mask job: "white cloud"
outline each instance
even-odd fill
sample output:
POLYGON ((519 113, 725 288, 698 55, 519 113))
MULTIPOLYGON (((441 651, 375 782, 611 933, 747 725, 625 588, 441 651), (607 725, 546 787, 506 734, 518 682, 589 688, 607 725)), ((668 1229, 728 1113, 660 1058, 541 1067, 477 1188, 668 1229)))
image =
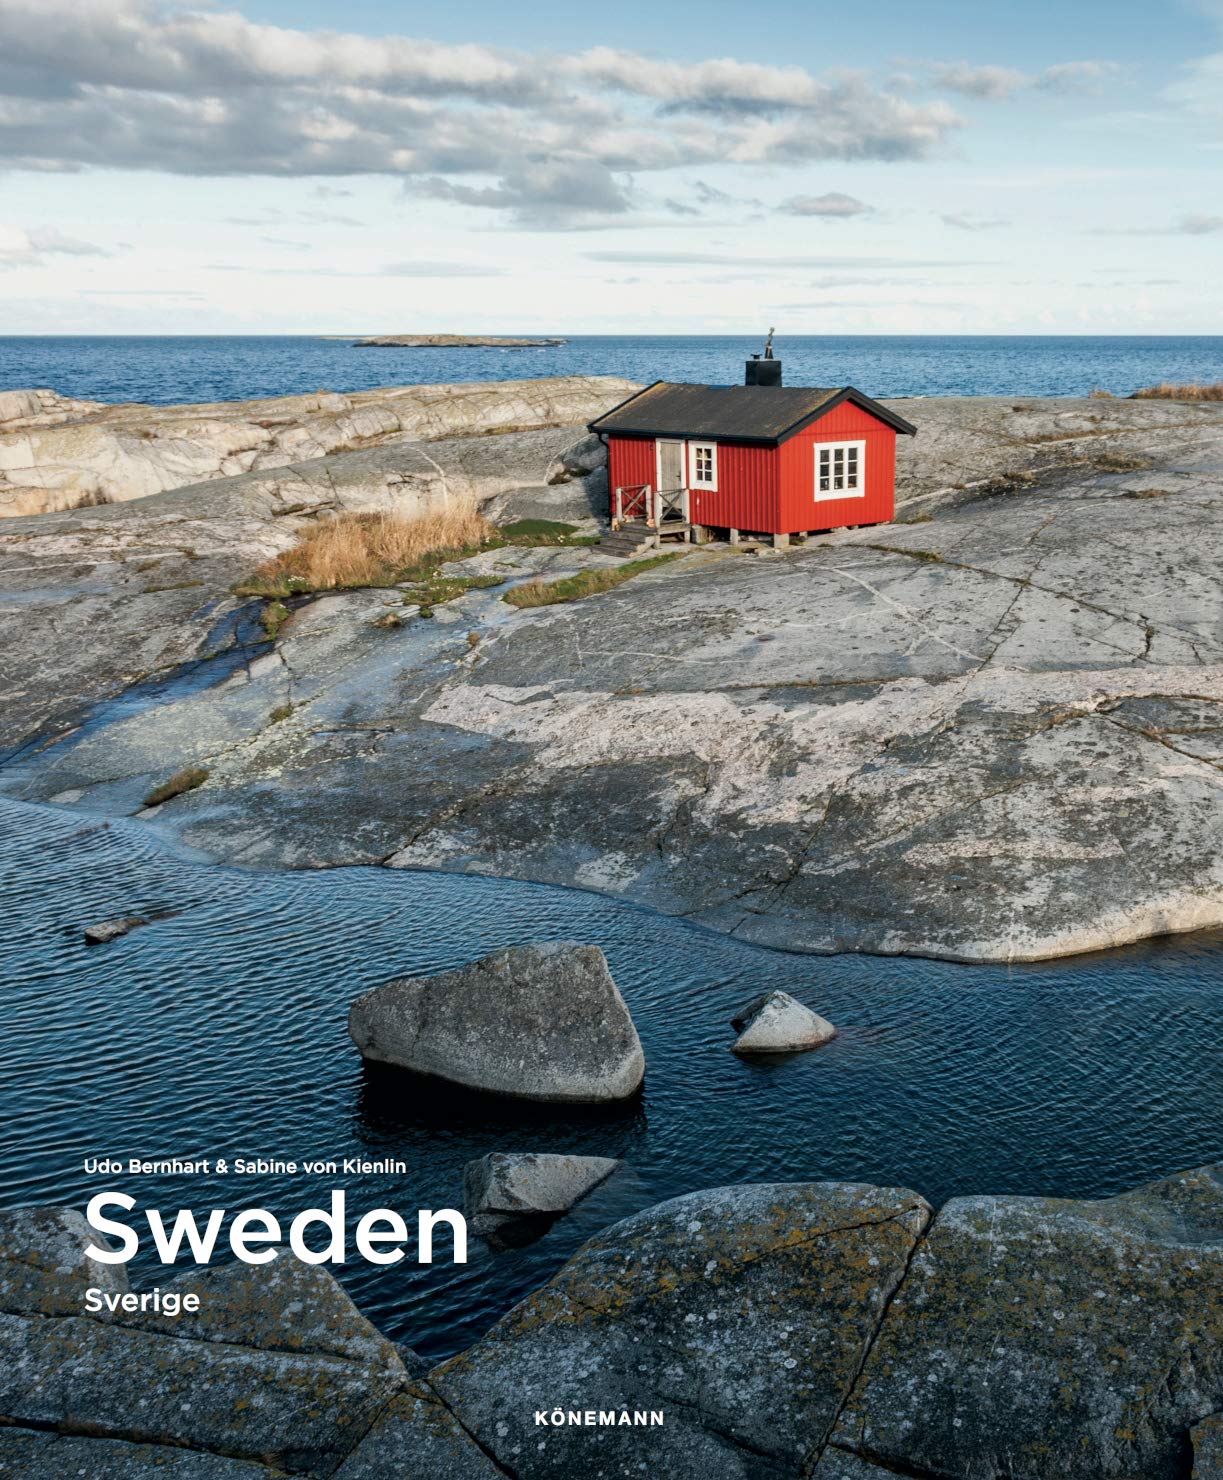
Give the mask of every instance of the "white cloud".
POLYGON ((1119 64, 1108 60, 1088 59, 1054 64, 1037 73, 1026 73, 1018 69, 996 65, 976 65, 965 62, 932 64, 928 69, 932 78, 939 86, 968 97, 990 101, 1007 100, 1026 88, 1039 88, 1060 92, 1068 92, 1099 82, 1122 71, 1119 64))
POLYGON ((67 236, 51 227, 25 229, 13 226, 0 225, 0 268, 43 265, 48 259, 55 257, 97 257, 110 255, 106 249, 92 243, 67 236))
POLYGON ((853 196, 840 192, 828 192, 818 196, 797 195, 784 200, 777 209, 785 214, 801 217, 819 217, 829 219, 844 219, 872 212, 874 208, 853 196))
POLYGON ((1223 215, 1199 213, 1189 213, 1168 224, 1152 226, 1097 228, 1092 231, 1093 235, 1126 236, 1202 236, 1223 232, 1223 215))
POLYGON ((939 218, 945 225, 961 230, 973 232, 1001 228, 1010 224, 1009 219, 1000 217, 986 217, 967 212, 941 214, 939 218))
MULTIPOLYGON (((504 211, 522 225, 554 225, 629 213, 638 206, 622 177, 680 166, 800 164, 820 160, 893 160, 925 157, 938 149, 961 121, 945 101, 918 102, 858 75, 815 76, 798 66, 760 66, 728 58, 676 63, 603 47, 568 55, 536 55, 481 45, 451 45, 396 36, 372 37, 256 24, 235 11, 166 9, 148 0, 3 0, 0 4, 0 165, 34 170, 135 169, 205 176, 245 175, 338 177, 362 174, 393 175, 437 198, 504 211)), ((320 185, 321 200, 341 194, 336 186, 320 185)))

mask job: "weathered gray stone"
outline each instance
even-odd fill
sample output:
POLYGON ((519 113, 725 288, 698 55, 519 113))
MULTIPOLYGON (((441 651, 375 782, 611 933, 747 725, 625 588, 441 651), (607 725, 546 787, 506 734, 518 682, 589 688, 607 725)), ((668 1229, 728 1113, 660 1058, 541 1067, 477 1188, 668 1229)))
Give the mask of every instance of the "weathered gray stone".
MULTIPOLYGON (((12 1423, 146 1445, 178 1445, 319 1475, 330 1474, 394 1397, 408 1387, 407 1375, 396 1349, 363 1320, 328 1272, 281 1255, 269 1266, 236 1265, 193 1269, 161 1289, 201 1294, 201 1310, 174 1318, 153 1311, 120 1313, 108 1320, 83 1315, 83 1283, 106 1284, 73 1260, 76 1215, 63 1210, 38 1210, 34 1237, 19 1219, 20 1247, 50 1250, 29 1278, 15 1258, 0 1268, 0 1321, 0 1415, 12 1423), (69 1242, 48 1225, 47 1212, 58 1213, 69 1242)), ((202 1478, 230 1472, 199 1470, 202 1478)))
POLYGON ((745 1007, 732 1021, 732 1026, 741 1033, 732 1050, 740 1054, 792 1053, 811 1049, 831 1040, 838 1032, 832 1024, 800 1003, 786 992, 772 991, 756 999, 745 1007))
MULTIPOLYGON (((763 943, 793 949, 901 952, 970 960, 1040 959, 1223 922, 1223 623, 1216 574, 1223 551, 1223 406, 966 397, 904 406, 922 428, 900 451, 901 518, 929 521, 837 535, 759 556, 710 547, 592 599, 512 615, 496 590, 476 592, 387 637, 362 593, 315 601, 283 624, 274 652, 211 691, 175 690, 105 726, 68 733, 86 702, 223 644, 236 607, 229 586, 296 537, 310 512, 416 506, 442 495, 442 479, 494 493, 499 457, 514 464, 499 486, 540 491, 546 469, 581 429, 374 448, 233 478, 85 514, 12 521, 0 537, 0 579, 12 602, 0 615, 0 742, 13 746, 44 736, 0 777, 5 792, 38 801, 65 797, 95 812, 137 810, 149 769, 203 764, 211 783, 163 807, 157 827, 223 860, 269 868, 380 862, 508 875, 597 889, 763 943), (293 716, 269 725, 292 689, 293 716)), ((597 551, 516 552, 502 569, 511 577, 607 566, 597 551)))
POLYGON ((470 1227, 479 1234, 494 1230, 507 1220, 523 1216, 558 1214, 566 1211, 608 1177, 621 1163, 618 1159, 545 1153, 491 1153, 466 1165, 464 1179, 464 1209, 470 1227))
POLYGON ((503 950, 459 969, 435 976, 394 980, 359 997, 350 1009, 349 1032, 364 1057, 480 1091, 542 1101, 597 1102, 625 1099, 639 1089, 646 1064, 635 1027, 599 948, 562 941, 503 950))
POLYGON ((0 1213, 0 1311, 21 1315, 55 1316, 80 1313, 86 1289, 92 1287, 111 1292, 123 1292, 129 1289, 125 1264, 100 1262, 87 1254, 88 1247, 111 1248, 107 1240, 92 1230, 76 1210, 55 1206, 22 1208, 0 1213))
POLYGON ((1191 1441, 1193 1449, 1193 1463, 1192 1480, 1223 1480, 1223 1414, 1215 1414, 1196 1425, 1191 1431, 1191 1441))
POLYGON ((550 484, 564 483, 576 477, 581 478, 607 465, 607 446, 597 434, 591 434, 576 442, 562 453, 549 467, 545 481, 550 484))
POLYGON ((837 1443, 881 1462, 966 1480, 1005 1475, 1011 1480, 1158 1480, 1183 1474, 1189 1426, 1223 1403, 1223 1169, 1205 1167, 1100 1203, 1013 1197, 969 1197, 952 1200, 938 1213, 892 1304, 835 1434, 837 1443))
POLYGON ((829 1445, 824 1450, 812 1473, 816 1480, 886 1480, 887 1476, 896 1474, 895 1470, 886 1470, 859 1456, 829 1445))
POLYGON ((0 518, 141 498, 208 479, 234 476, 390 443, 474 435, 585 422, 632 392, 632 383, 612 378, 574 376, 513 381, 392 387, 341 395, 325 392, 255 401, 177 406, 119 405, 72 401, 43 392, 9 391, 0 407, 0 518))
POLYGON ((169 1446, 75 1436, 20 1428, 0 1427, 0 1474, 8 1480, 68 1480, 83 1476, 85 1480, 144 1480, 150 1476, 168 1476, 178 1480, 271 1480, 284 1472, 270 1470, 263 1465, 218 1455, 169 1446))
POLYGON ((124 936, 137 927, 148 923, 147 918, 140 916, 129 916, 96 923, 85 928, 83 934, 86 945, 105 944, 124 936))
POLYGON ((796 1475, 817 1452, 849 1391, 871 1336, 930 1213, 916 1193, 839 1184, 781 1184, 718 1189, 675 1199, 627 1219, 587 1243, 549 1285, 512 1310, 479 1344, 432 1372, 430 1381, 463 1425, 512 1472, 539 1480, 586 1475, 659 1474, 675 1480, 796 1475), (535 1412, 664 1411, 662 1427, 537 1427, 535 1412))
POLYGON ((332 1480, 434 1480, 504 1480, 505 1474, 463 1430, 426 1384, 418 1384, 387 1407, 355 1450, 336 1471, 332 1480))

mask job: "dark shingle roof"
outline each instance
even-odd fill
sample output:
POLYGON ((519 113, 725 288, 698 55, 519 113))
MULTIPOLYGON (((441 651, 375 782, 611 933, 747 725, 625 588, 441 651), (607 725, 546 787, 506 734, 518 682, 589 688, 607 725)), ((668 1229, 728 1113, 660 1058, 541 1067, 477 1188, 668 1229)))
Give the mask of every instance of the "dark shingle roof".
POLYGON ((744 386, 716 386, 661 382, 654 383, 589 424, 590 431, 625 435, 707 437, 778 444, 842 402, 850 400, 898 431, 912 436, 916 429, 908 422, 851 387, 839 388, 811 388, 744 386))

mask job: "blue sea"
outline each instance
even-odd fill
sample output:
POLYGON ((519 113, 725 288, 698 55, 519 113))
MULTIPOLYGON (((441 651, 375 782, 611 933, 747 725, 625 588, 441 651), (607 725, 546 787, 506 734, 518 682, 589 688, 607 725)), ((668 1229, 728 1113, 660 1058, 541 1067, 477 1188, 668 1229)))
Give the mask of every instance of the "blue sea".
MULTIPOLYGON (((533 350, 355 348, 352 341, 300 336, 232 337, 90 337, 0 337, 0 389, 45 386, 72 397, 163 404, 236 400, 327 390, 342 392, 416 383, 518 379, 577 374, 615 375, 646 382, 659 379, 721 384, 739 382, 744 359, 763 344, 760 336, 576 336, 560 347, 533 350)), ((1100 387, 1120 396, 1161 381, 1223 380, 1223 336, 802 336, 776 340, 787 383, 794 385, 852 385, 879 397, 991 395, 1083 396, 1100 387)))

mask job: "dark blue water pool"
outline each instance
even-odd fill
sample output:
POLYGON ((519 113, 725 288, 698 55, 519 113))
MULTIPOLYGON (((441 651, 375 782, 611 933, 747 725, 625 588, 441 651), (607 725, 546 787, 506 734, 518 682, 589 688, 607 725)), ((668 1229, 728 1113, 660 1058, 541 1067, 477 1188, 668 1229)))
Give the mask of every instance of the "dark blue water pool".
MULTIPOLYGON (((277 875, 218 868, 167 853, 143 826, 0 801, 0 989, 5 1007, 0 1053, 0 1156, 5 1204, 85 1200, 112 1185, 159 1209, 265 1206, 286 1217, 346 1185, 352 1210, 457 1206, 464 1162, 493 1149, 567 1150, 624 1157, 627 1169, 532 1247, 497 1255, 476 1242, 468 1266, 346 1266, 340 1277, 381 1329, 433 1356, 462 1347, 559 1265, 594 1229, 635 1208, 698 1187, 751 1180, 844 1178, 912 1186, 936 1202, 960 1191, 1101 1195, 1223 1155, 1223 941, 1202 935, 1042 966, 985 969, 903 959, 801 957, 765 951, 590 895, 498 880, 365 869, 277 875), (565 937, 602 945, 638 1025, 649 1063, 643 1100, 622 1112, 598 1115, 446 1100, 394 1074, 368 1075, 345 1032, 351 998, 394 974, 442 969, 511 943, 565 937), (86 1157, 403 1158, 410 1176, 358 1178, 95 1178, 82 1169, 86 1157), (749 996, 782 987, 838 1023, 842 1036, 818 1052, 769 1066, 734 1058, 728 1018, 749 996), (108 947, 84 948, 81 927, 118 914, 176 912, 108 947)), ((149 1285, 166 1272, 145 1263, 136 1278, 149 1285)))

